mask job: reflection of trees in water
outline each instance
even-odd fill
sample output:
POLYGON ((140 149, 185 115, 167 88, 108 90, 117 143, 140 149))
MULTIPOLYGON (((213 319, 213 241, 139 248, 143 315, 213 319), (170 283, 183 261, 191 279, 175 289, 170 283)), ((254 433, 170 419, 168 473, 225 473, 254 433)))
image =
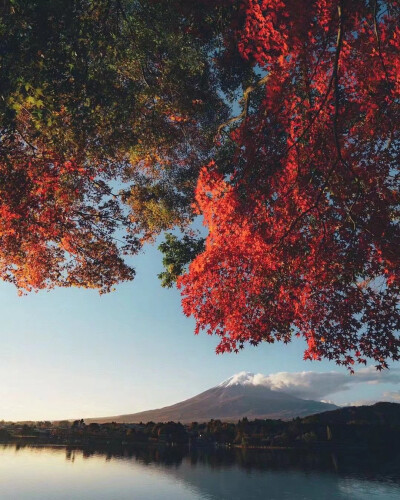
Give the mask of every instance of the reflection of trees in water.
POLYGON ((197 450, 186 455, 188 461, 193 465, 201 464, 209 466, 215 469, 233 466, 237 466, 250 472, 254 470, 260 471, 267 470, 273 471, 288 470, 331 472, 359 475, 369 479, 377 479, 381 476, 387 478, 389 474, 396 482, 400 482, 400 452, 384 450, 379 452, 363 453, 344 450, 333 452, 325 452, 289 450, 257 450, 241 448, 231 450, 227 449, 207 450, 197 450))
POLYGON ((222 449, 201 448, 189 450, 179 447, 154 447, 144 446, 139 448, 112 447, 106 449, 99 447, 84 448, 80 449, 83 457, 88 458, 98 455, 105 456, 107 460, 116 459, 134 460, 146 465, 161 465, 167 467, 178 467, 184 462, 194 467, 200 465, 216 469, 229 468, 235 466, 248 471, 268 471, 294 470, 305 471, 334 472, 360 476, 361 475, 368 479, 378 480, 383 476, 387 479, 388 475, 395 481, 400 483, 400 454, 386 450, 381 452, 365 453, 357 453, 346 451, 326 452, 282 450, 222 449))
POLYGON ((186 454, 184 449, 177 447, 154 447, 148 446, 136 447, 117 446, 109 446, 65 447, 66 460, 73 460, 75 457, 75 452, 79 452, 84 459, 89 459, 94 456, 103 457, 108 461, 112 459, 123 460, 134 460, 139 462, 144 465, 159 464, 165 466, 180 466, 186 454))
POLYGON ((249 472, 256 471, 280 471, 294 470, 306 472, 331 472, 348 475, 352 475, 370 480, 390 480, 400 484, 400 452, 396 450, 387 450, 374 451, 369 453, 344 450, 333 452, 326 452, 290 450, 260 450, 240 448, 196 448, 189 450, 185 447, 137 446, 133 447, 119 446, 36 446, 26 442, 21 442, 17 444, 2 444, 3 449, 12 448, 16 451, 27 449, 33 449, 38 452, 55 453, 64 453, 66 460, 74 462, 77 456, 87 459, 94 457, 101 457, 107 460, 132 460, 144 465, 160 465, 166 467, 178 467, 184 463, 192 467, 203 466, 216 470, 238 467, 249 472))

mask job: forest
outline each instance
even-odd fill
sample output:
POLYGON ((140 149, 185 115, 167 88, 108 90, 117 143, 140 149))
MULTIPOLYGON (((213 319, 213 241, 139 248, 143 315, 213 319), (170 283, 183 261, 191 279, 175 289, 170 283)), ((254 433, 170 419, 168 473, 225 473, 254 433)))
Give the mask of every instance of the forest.
POLYGON ((130 424, 110 423, 100 424, 93 422, 86 424, 83 419, 73 421, 14 423, 3 422, 0 426, 0 441, 4 443, 16 443, 23 446, 28 444, 92 446, 108 449, 119 447, 175 446, 211 449, 218 447, 227 448, 285 449, 346 450, 367 451, 385 449, 396 450, 400 444, 400 404, 381 402, 371 406, 349 407, 288 421, 278 420, 250 420, 245 417, 236 422, 227 422, 216 419, 205 422, 193 422, 187 426, 177 422, 153 422, 130 424))

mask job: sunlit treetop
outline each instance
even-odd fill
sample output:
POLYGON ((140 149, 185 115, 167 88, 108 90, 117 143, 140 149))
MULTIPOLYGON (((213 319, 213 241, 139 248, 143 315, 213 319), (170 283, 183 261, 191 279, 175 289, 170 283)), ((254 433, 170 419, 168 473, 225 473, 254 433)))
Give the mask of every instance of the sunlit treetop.
POLYGON ((400 266, 399 186, 400 8, 398 2, 341 1, 248 1, 242 3, 243 25, 233 33, 242 57, 259 69, 259 80, 244 91, 241 114, 220 125, 222 140, 234 143, 233 170, 229 177, 220 172, 218 161, 209 163, 200 173, 196 191, 196 207, 209 231, 205 249, 191 264, 188 273, 179 278, 185 314, 195 316, 197 332, 203 329, 222 337, 217 352, 241 349, 245 343, 288 341, 295 335, 304 337, 308 343, 305 359, 327 358, 350 367, 371 357, 379 368, 387 366, 387 359, 399 360, 400 312, 399 308, 400 266))

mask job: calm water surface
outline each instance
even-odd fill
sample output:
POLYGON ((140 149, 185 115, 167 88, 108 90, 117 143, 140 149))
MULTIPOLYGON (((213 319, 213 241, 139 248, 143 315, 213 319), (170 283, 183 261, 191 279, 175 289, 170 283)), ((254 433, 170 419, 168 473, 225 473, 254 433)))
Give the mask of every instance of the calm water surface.
POLYGON ((387 500, 400 498, 400 456, 364 454, 360 456, 345 454, 312 454, 308 453, 247 451, 239 450, 200 451, 187 453, 177 450, 105 450, 0 445, 0 499, 31 500, 126 500, 245 500, 274 499, 281 500, 312 499, 387 500))

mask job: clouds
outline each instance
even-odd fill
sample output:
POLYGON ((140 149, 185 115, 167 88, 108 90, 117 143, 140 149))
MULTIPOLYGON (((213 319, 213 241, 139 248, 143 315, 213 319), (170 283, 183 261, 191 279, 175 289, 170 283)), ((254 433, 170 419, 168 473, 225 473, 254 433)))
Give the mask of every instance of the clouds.
MULTIPOLYGON (((294 373, 286 372, 280 372, 267 375, 242 372, 235 375, 222 384, 227 385, 245 385, 264 386, 272 390, 284 392, 305 399, 322 400, 326 400, 329 395, 352 389, 355 385, 363 383, 373 384, 390 383, 400 383, 400 369, 395 369, 379 372, 373 367, 360 370, 353 375, 331 371, 321 373, 310 371, 306 371, 294 373)), ((400 402, 400 393, 385 393, 387 397, 400 402)))
POLYGON ((399 403, 400 403, 400 391, 396 391, 398 392, 384 392, 383 395, 383 400, 388 401, 399 403))

